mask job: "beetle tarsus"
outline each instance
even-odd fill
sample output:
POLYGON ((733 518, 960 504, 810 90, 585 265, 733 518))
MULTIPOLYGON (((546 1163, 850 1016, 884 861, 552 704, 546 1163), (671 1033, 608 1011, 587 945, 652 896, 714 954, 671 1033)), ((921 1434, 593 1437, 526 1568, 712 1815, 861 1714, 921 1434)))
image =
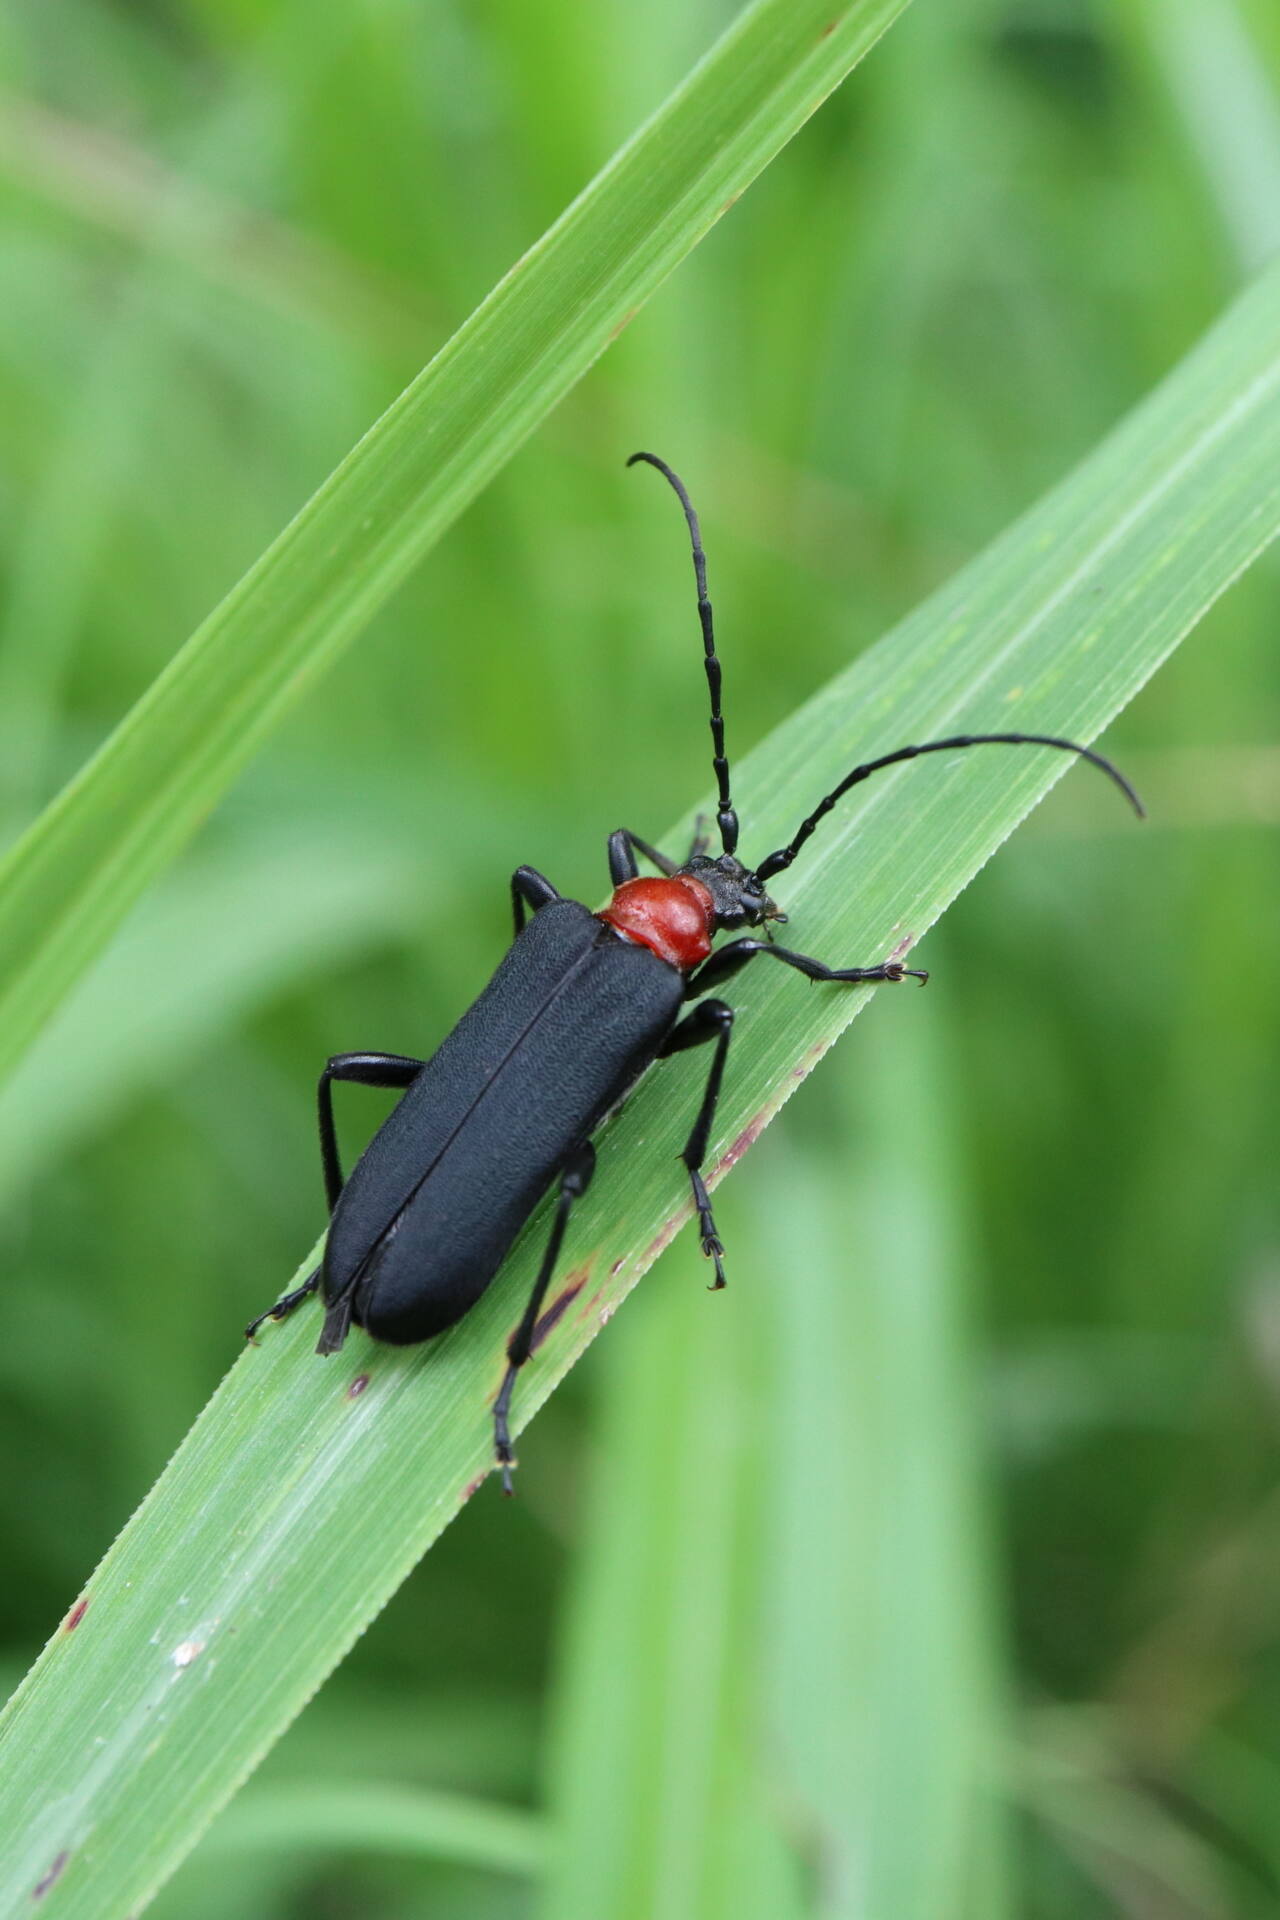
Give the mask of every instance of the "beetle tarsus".
POLYGON ((722 1262, 724 1247, 716 1228, 709 1194, 700 1173, 696 1168, 688 1167, 698 1219, 701 1253, 715 1264, 715 1278, 707 1290, 719 1291, 727 1285, 722 1262))
POLYGON ((498 1465, 501 1477, 501 1490, 504 1498, 515 1498, 513 1474, 518 1463, 509 1449, 498 1454, 498 1465))
POLYGON ((928 971, 904 968, 900 962, 891 961, 884 964, 883 969, 868 970, 863 977, 870 980, 879 978, 889 983, 897 984, 909 977, 918 979, 922 985, 927 984, 929 976, 928 971))
POLYGON ((315 1291, 319 1284, 321 1270, 317 1267, 299 1287, 288 1293, 266 1310, 254 1318, 245 1329, 245 1340, 253 1340, 259 1328, 268 1320, 280 1321, 286 1318, 315 1291))

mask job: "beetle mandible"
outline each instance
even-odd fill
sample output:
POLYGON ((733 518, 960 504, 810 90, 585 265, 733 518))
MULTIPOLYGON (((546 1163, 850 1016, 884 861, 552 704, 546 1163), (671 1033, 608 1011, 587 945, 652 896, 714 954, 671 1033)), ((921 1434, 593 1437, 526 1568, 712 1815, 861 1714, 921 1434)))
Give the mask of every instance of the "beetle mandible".
POLYGON ((512 1492, 509 1417, 515 1381, 526 1360, 574 1203, 587 1191, 594 1169, 593 1134, 653 1062, 704 1044, 713 1049, 704 1091, 683 1150, 703 1254, 714 1263, 714 1287, 724 1286, 723 1251, 702 1171, 728 1056, 735 1012, 723 999, 703 997, 763 954, 818 982, 866 984, 928 978, 897 960, 837 968, 765 938, 742 936, 713 951, 716 933, 786 922, 765 885, 788 868, 841 796, 879 770, 927 754, 989 744, 1035 745, 1077 754, 1110 776, 1141 816, 1139 797, 1114 764, 1085 746, 1054 736, 1004 732, 960 735, 900 748, 857 766, 806 816, 789 842, 751 867, 737 858, 738 818, 732 803, 721 706, 721 677, 698 518, 680 477, 657 455, 641 451, 630 458, 658 469, 679 497, 690 535, 709 695, 720 854, 700 834, 682 863, 622 827, 607 839, 613 898, 599 914, 561 894, 536 868, 520 866, 510 880, 515 936, 494 977, 429 1060, 371 1051, 336 1055, 326 1063, 318 1087, 321 1157, 331 1216, 322 1265, 246 1329, 250 1338, 267 1318, 281 1319, 319 1288, 326 1308, 317 1354, 338 1352, 353 1324, 391 1345, 420 1343, 456 1323, 487 1289, 519 1231, 548 1187, 558 1189, 551 1230, 531 1295, 507 1347, 507 1368, 493 1408, 495 1454, 506 1493, 512 1492), (331 1101, 335 1080, 402 1091, 403 1096, 344 1181, 331 1101), (639 875, 638 855, 658 871, 656 878, 639 875))

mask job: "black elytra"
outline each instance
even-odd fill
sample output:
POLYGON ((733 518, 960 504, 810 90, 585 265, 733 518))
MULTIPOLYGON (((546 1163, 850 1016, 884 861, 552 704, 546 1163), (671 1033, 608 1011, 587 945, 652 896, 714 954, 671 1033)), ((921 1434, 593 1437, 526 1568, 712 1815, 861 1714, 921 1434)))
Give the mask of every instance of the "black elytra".
POLYGON ((1136 792, 1108 759, 1066 738, 1023 733, 968 733, 897 749, 855 767, 803 820, 791 840, 752 867, 740 861, 721 706, 721 677, 699 520, 680 477, 659 457, 642 451, 631 458, 657 468, 680 498, 691 540, 708 688, 721 853, 710 855, 701 836, 680 863, 624 828, 608 836, 611 903, 600 913, 567 898, 531 866, 518 867, 510 882, 516 936, 490 982, 429 1059, 370 1052, 338 1054, 326 1063, 318 1088, 321 1153, 331 1217, 322 1266, 246 1329, 251 1338, 266 1319, 282 1319, 319 1288, 326 1308, 317 1353, 338 1352, 353 1323, 378 1340, 401 1346, 425 1341, 461 1320, 488 1287, 523 1225, 548 1189, 558 1193, 551 1232, 527 1306, 507 1345, 507 1369, 493 1408, 495 1455, 506 1493, 512 1491, 509 1413, 517 1374, 529 1357, 541 1306, 553 1276, 574 1203, 586 1192, 595 1167, 591 1136, 651 1064, 690 1047, 710 1046, 712 1064, 682 1156, 689 1178, 702 1249, 723 1286, 723 1252, 702 1171, 730 1045, 734 1009, 709 993, 762 953, 820 983, 892 983, 928 976, 894 961, 836 968, 765 938, 740 937, 713 951, 715 934, 786 920, 765 885, 788 867, 844 793, 882 769, 927 754, 994 744, 1038 746, 1074 753, 1104 771, 1142 815, 1136 792), (333 1117, 334 1081, 401 1090, 403 1096, 346 1179, 341 1171, 333 1117), (640 876, 639 857, 656 869, 656 877, 640 876))

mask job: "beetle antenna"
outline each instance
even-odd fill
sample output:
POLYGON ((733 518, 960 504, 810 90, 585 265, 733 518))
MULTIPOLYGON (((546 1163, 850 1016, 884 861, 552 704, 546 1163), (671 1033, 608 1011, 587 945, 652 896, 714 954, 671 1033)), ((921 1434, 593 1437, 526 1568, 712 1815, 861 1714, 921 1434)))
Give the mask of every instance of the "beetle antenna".
POLYGON ((788 845, 772 853, 756 868, 756 877, 761 883, 789 867, 822 820, 846 792, 881 769, 930 753, 965 749, 983 744, 1038 745, 1073 753, 1101 770, 1119 787, 1140 819, 1145 817, 1145 809, 1132 785, 1111 761, 1089 748, 1063 738, 1015 733, 995 733, 951 737, 921 745, 907 746, 855 768, 825 797, 801 825, 788 845))
POLYGON ((626 463, 629 468, 640 461, 649 464, 664 476, 680 500, 689 529, 697 587, 698 609, 704 648, 704 660, 711 705, 710 723, 713 742, 713 765, 717 781, 719 800, 717 816, 724 854, 735 853, 739 832, 738 817, 731 803, 728 761, 725 754, 724 723, 721 708, 721 665, 715 650, 712 606, 707 593, 705 555, 702 544, 698 517, 683 483, 667 463, 652 453, 641 451, 632 455, 626 463))

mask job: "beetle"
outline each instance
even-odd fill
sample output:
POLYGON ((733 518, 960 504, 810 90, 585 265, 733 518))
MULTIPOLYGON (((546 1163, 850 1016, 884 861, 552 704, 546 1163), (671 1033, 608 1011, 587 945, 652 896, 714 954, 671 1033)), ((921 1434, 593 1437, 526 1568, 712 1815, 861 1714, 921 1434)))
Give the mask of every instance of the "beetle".
POLYGON ((354 1323, 377 1340, 401 1346, 425 1341, 459 1321, 487 1289, 520 1230, 547 1189, 557 1190, 551 1230, 527 1306, 507 1345, 507 1366, 493 1409, 495 1457, 505 1492, 512 1492, 511 1404, 574 1206, 590 1186, 596 1162, 591 1137, 651 1065, 683 1051, 708 1045, 712 1057, 699 1105, 681 1155, 689 1179, 702 1253, 714 1264, 714 1288, 724 1286, 723 1249, 702 1171, 728 1056, 735 1011, 710 992, 763 954, 818 982, 866 985, 929 977, 894 958, 870 965, 835 967, 775 942, 769 928, 787 920, 766 887, 791 864, 844 794, 882 769, 925 755, 989 744, 1032 745, 1074 753, 1107 774, 1142 816, 1138 795, 1112 762, 1087 747, 1056 736, 999 732, 959 735, 897 749, 855 767, 803 820, 790 841, 751 867, 736 857, 740 823, 732 802, 712 613, 699 520, 682 480, 658 455, 639 451, 627 462, 655 467, 680 499, 691 543, 709 696, 720 854, 701 832, 681 863, 623 827, 607 838, 612 899, 600 913, 564 896, 532 866, 519 866, 511 878, 514 940, 490 982, 429 1060, 377 1051, 334 1055, 319 1076, 319 1142, 331 1218, 321 1267, 245 1329, 251 1339, 265 1320, 283 1318, 319 1289, 326 1309, 316 1353, 337 1353, 354 1323), (396 1090, 403 1095, 345 1180, 335 1134, 332 1088, 337 1081, 396 1090), (713 951, 716 933, 763 928, 765 938, 746 933, 713 951), (642 877, 640 857, 657 871, 642 877))

